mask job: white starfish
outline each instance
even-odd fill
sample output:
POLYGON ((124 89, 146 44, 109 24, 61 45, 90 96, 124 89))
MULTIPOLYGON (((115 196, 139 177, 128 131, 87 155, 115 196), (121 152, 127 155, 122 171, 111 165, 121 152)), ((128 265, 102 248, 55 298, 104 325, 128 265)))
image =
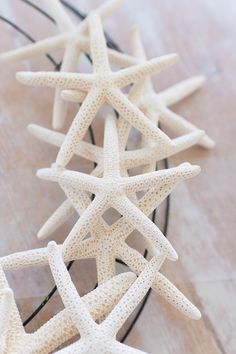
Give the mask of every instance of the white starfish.
POLYGON ((78 353, 101 354, 144 353, 144 352, 129 347, 118 342, 115 337, 117 333, 129 316, 140 302, 152 285, 155 275, 159 268, 159 260, 154 258, 148 263, 143 271, 136 281, 131 286, 127 292, 114 308, 104 321, 99 325, 92 319, 91 315, 81 299, 71 280, 70 276, 65 266, 60 252, 54 242, 50 242, 48 246, 48 256, 53 276, 58 288, 61 298, 81 336, 78 341, 66 348, 58 351, 58 353, 78 353))
MULTIPOLYGON (((0 266, 0 353, 34 354, 47 354, 69 340, 79 332, 71 319, 66 308, 53 317, 41 327, 33 333, 26 333, 23 326, 17 306, 15 302, 13 293, 9 286, 2 268, 0 266)), ((111 311, 117 302, 125 293, 136 277, 133 273, 125 273, 117 276, 97 288, 83 297, 83 302, 86 306, 94 319, 102 319, 111 311)))
POLYGON ((128 199, 127 194, 140 191, 144 191, 159 185, 162 181, 168 182, 168 178, 176 173, 176 169, 172 169, 131 177, 121 177, 120 173, 119 158, 119 147, 115 121, 113 117, 109 116, 106 120, 105 127, 104 141, 103 178, 98 178, 90 175, 55 167, 48 169, 39 170, 37 174, 40 178, 58 182, 68 198, 70 198, 75 207, 77 207, 79 198, 81 200, 80 190, 85 191, 95 194, 95 198, 79 219, 68 236, 64 243, 64 253, 70 253, 78 243, 79 240, 83 240, 87 233, 90 224, 95 224, 99 217, 109 208, 113 207, 140 231, 156 250, 166 255, 171 259, 177 259, 177 255, 173 248, 158 228, 128 199))
POLYGON ((56 159, 56 163, 60 166, 64 166, 69 162, 77 148, 78 144, 82 139, 100 107, 106 102, 113 106, 127 121, 139 130, 146 136, 161 144, 160 149, 171 143, 170 139, 159 129, 145 117, 145 116, 136 106, 132 104, 122 92, 121 88, 126 86, 133 82, 138 80, 147 75, 157 72, 171 64, 175 61, 177 55, 170 55, 155 59, 115 72, 111 71, 107 54, 106 44, 99 16, 92 13, 89 18, 90 42, 94 73, 90 74, 62 73, 51 73, 47 72, 41 73, 20 72, 16 75, 19 81, 27 84, 31 84, 55 87, 63 89, 74 89, 87 91, 88 93, 84 101, 69 130, 56 159))
MULTIPOLYGON (((185 134, 199 129, 197 127, 169 109, 168 106, 178 102, 191 94, 204 84, 205 78, 201 76, 198 76, 187 79, 156 95, 151 79, 147 78, 143 79, 143 95, 140 95, 140 99, 139 106, 146 114, 148 117, 148 111, 153 122, 157 124, 157 119, 164 125, 179 135, 185 134)), ((146 61, 146 54, 137 28, 135 28, 132 33, 133 54, 138 58, 144 62, 146 61)), ((199 141, 199 145, 200 145, 206 148, 212 148, 215 144, 213 140, 205 134, 199 141)))
MULTIPOLYGON (((47 5, 59 28, 62 34, 47 38, 21 48, 4 53, 0 55, 0 63, 7 63, 19 60, 29 59, 42 54, 46 54, 52 51, 59 49, 64 48, 64 53, 60 72, 75 72, 77 67, 79 56, 81 52, 89 53, 89 41, 87 37, 88 20, 86 19, 82 21, 79 25, 74 24, 73 20, 69 17, 59 0, 47 1, 47 5)), ((60 129, 63 127, 67 111, 67 103, 60 98, 61 91, 60 89, 56 89, 53 108, 53 129, 60 129)), ((95 11, 100 15, 102 20, 104 20, 113 14, 122 1, 123 0, 109 0, 98 7, 95 11)), ((137 60, 130 56, 108 49, 108 54, 112 63, 123 66, 127 66, 133 64, 137 64, 137 60)))
MULTIPOLYGON (((157 145, 129 151, 120 149, 120 167, 123 176, 123 171, 150 163, 152 165, 163 159, 171 156, 196 144, 204 133, 205 132, 199 130, 174 139, 174 144, 169 146, 166 150, 160 150, 157 145)), ((41 228, 38 233, 38 239, 44 239, 57 229, 73 214, 75 209, 69 199, 67 199, 62 203, 41 228)), ((93 162, 97 163, 97 166, 92 173, 93 176, 101 177, 103 170, 103 148, 86 142, 82 140, 78 145, 76 155, 80 156, 93 162)), ((32 124, 28 126, 28 131, 39 139, 52 145, 59 147, 61 146, 65 138, 64 134, 57 132, 32 124)), ((121 136, 118 129, 118 135, 121 136)))

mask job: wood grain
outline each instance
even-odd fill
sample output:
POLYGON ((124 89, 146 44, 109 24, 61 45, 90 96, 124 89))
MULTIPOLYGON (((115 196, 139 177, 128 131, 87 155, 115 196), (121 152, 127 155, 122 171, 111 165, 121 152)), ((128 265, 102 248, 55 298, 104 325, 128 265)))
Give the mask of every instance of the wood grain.
MULTIPOLYGON (((207 78, 207 85, 195 95, 175 106, 175 110, 207 131, 216 141, 217 147, 209 152, 199 148, 194 148, 171 159, 171 164, 175 165, 185 160, 201 165, 202 171, 200 176, 178 187, 171 197, 170 225, 168 235, 179 254, 180 258, 176 264, 167 261, 162 270, 202 311, 202 320, 195 322, 184 318, 160 298, 153 294, 136 326, 128 338, 126 343, 155 354, 210 354, 221 353, 234 354, 236 350, 235 328, 236 324, 235 228, 235 193, 236 187, 235 140, 236 88, 235 84, 236 62, 235 37, 236 31, 236 2, 232 0, 181 0, 154 1, 131 0, 125 2, 123 8, 111 19, 107 21, 106 29, 122 48, 129 52, 128 32, 134 25, 139 24, 149 58, 175 51, 181 55, 177 66, 154 78, 157 91, 194 74, 204 74, 207 78)), ((0 71, 0 197, 1 201, 0 216, 1 240, 0 256, 17 251, 41 246, 47 243, 37 241, 36 232, 47 217, 64 198, 57 185, 38 180, 35 176, 36 168, 48 166, 55 158, 56 150, 37 141, 27 133, 26 126, 30 123, 37 123, 47 127, 51 125, 52 90, 26 87, 17 83, 14 77, 17 70, 49 70, 53 67, 44 57, 30 61, 2 67, 0 71)), ((54 283, 47 267, 40 269, 33 269, 7 273, 10 283, 14 290, 24 319, 33 310, 54 283)), ((21 26, 37 40, 57 32, 54 26, 19 0, 1 0, 1 13, 21 26)), ((94 261, 80 261, 72 268, 72 277, 82 293, 89 291, 96 281, 94 261)), ((1 41, 0 46, 1 52, 23 45, 28 42, 7 25, 0 22, 1 41)), ((28 327, 31 331, 59 310, 62 305, 57 296, 28 327)), ((94 123, 97 142, 102 143, 103 121, 101 115, 94 123)), ((75 218, 53 235, 59 243, 63 241, 75 218)), ((101 1, 70 1, 86 12, 101 1)), ((83 160, 75 159, 72 166, 84 171, 90 171, 92 166, 83 160)), ((73 105, 69 113, 68 124, 76 109, 73 105)), ((59 51, 54 58, 61 58, 59 51)), ((41 6, 41 1, 34 1, 41 6)))

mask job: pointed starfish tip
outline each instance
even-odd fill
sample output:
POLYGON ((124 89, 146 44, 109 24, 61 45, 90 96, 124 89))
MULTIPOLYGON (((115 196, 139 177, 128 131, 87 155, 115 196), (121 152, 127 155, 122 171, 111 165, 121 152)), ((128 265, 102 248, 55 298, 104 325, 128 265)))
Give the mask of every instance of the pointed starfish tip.
POLYGON ((194 306, 194 310, 193 310, 191 318, 195 320, 200 320, 202 316, 200 311, 194 306))

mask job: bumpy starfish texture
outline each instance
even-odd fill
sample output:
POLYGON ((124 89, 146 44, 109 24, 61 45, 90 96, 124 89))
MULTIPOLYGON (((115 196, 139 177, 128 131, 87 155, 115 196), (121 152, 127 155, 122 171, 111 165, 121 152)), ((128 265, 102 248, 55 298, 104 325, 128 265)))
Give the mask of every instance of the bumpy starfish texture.
POLYGON ((155 274, 159 267, 159 259, 153 258, 145 267, 145 268, 138 278, 131 286, 127 292, 101 324, 97 324, 93 319, 91 315, 81 299, 71 280, 70 276, 65 266, 60 252, 57 248, 55 242, 50 242, 48 246, 48 255, 51 269, 61 297, 65 307, 68 311, 72 320, 79 331, 81 337, 78 341, 66 348, 58 351, 58 353, 78 353, 103 354, 112 353, 116 354, 129 353, 145 353, 129 347, 118 342, 115 338, 117 333, 129 316, 131 314, 150 288, 155 278, 155 274))
MULTIPOLYGON (((59 0, 52 0, 46 3, 50 10, 51 14, 54 18, 62 34, 47 38, 26 46, 0 55, 0 63, 7 63, 19 60, 29 59, 39 55, 48 53, 64 47, 64 53, 60 70, 62 72, 75 72, 76 70, 79 58, 81 52, 89 53, 90 52, 88 36, 87 37, 88 20, 86 19, 78 25, 74 23, 72 19, 68 15, 59 0)), ((61 129, 63 126, 66 118, 67 110, 67 102, 61 99, 61 89, 56 89, 53 108, 53 129, 61 129)), ((124 67, 135 64, 137 64, 137 60, 131 56, 109 49, 108 50, 108 55, 112 63, 124 67)), ((108 1, 99 6, 95 11, 100 15, 102 20, 104 20, 113 14, 122 1, 123 0, 108 0, 108 1)))
MULTIPOLYGON (((34 333, 26 333, 23 326, 17 306, 15 302, 13 293, 9 286, 2 268, 0 266, 0 345, 0 349, 3 353, 32 354, 47 354, 69 340, 79 333, 66 308, 53 317, 34 333)), ((103 318, 111 312, 115 305, 126 292, 129 287, 134 281, 136 277, 133 273, 125 273, 117 276, 97 288, 82 298, 83 302, 88 309, 95 320, 103 318)))
POLYGON ((85 133, 101 106, 106 102, 112 106, 133 126, 139 130, 146 136, 153 139, 160 144, 160 149, 171 143, 170 139, 159 129, 153 123, 149 121, 141 111, 122 93, 121 88, 141 79, 170 65, 175 61, 177 55, 168 55, 139 64, 133 66, 113 73, 110 68, 105 39, 102 29, 100 19, 98 15, 94 13, 89 16, 90 43, 94 74, 52 73, 48 72, 40 73, 20 72, 16 75, 18 80, 26 84, 34 85, 55 87, 63 89, 71 89, 80 90, 88 92, 86 97, 68 132, 59 152, 56 161, 57 164, 64 167, 70 161, 85 133))

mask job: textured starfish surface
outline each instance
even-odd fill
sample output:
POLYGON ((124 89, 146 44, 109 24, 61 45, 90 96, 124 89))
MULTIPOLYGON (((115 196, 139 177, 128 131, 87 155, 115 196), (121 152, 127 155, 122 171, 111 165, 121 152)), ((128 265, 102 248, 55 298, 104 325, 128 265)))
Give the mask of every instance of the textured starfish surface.
MULTIPOLYGON (((15 301, 13 293, 9 286, 2 268, 0 268, 0 349, 5 353, 30 354, 47 354, 54 350, 77 334, 78 331, 70 316, 66 308, 53 317, 34 333, 26 333, 15 301)), ((117 302, 125 293, 136 277, 133 273, 123 273, 110 280, 83 297, 82 301, 89 311, 95 320, 104 318, 114 307, 117 302)))
POLYGON ((133 126, 139 130, 146 136, 153 139, 160 144, 160 149, 171 143, 171 140, 142 113, 126 96, 121 90, 121 88, 141 79, 170 65, 175 61, 177 55, 169 55, 147 61, 113 73, 110 68, 105 39, 99 16, 94 13, 89 16, 89 25, 91 54, 93 61, 93 74, 63 73, 56 73, 44 72, 40 73, 22 72, 17 73, 18 80, 26 84, 34 85, 55 87, 63 89, 73 89, 89 92, 82 104, 78 113, 74 119, 58 154, 56 162, 59 166, 65 166, 71 159, 77 148, 78 144, 82 139, 101 106, 106 102, 115 108, 120 114, 124 118, 133 126))
MULTIPOLYGON (((100 284, 115 275, 115 259, 119 258, 127 264, 135 273, 140 274, 147 262, 143 256, 125 242, 134 229, 139 229, 147 240, 151 240, 149 247, 160 250, 159 243, 154 235, 161 235, 161 248, 166 250, 166 243, 162 244, 163 236, 157 228, 144 214, 149 215, 166 197, 176 186, 180 181, 198 174, 201 169, 197 166, 192 166, 187 163, 183 164, 176 168, 133 177, 118 178, 119 168, 119 153, 118 140, 115 121, 112 117, 108 117, 105 125, 103 166, 104 170, 104 177, 96 181, 94 185, 98 186, 103 179, 104 183, 103 197, 99 197, 98 204, 95 198, 92 204, 88 195, 83 191, 87 176, 89 181, 92 176, 71 171, 48 169, 39 171, 40 175, 59 182, 78 214, 82 215, 63 244, 60 248, 65 261, 81 258, 96 258, 98 280, 100 284), (138 182, 144 189, 148 188, 148 192, 138 201, 136 206, 125 197, 128 202, 128 211, 118 208, 122 215, 127 217, 121 218, 111 226, 107 225, 101 217, 106 208, 112 204, 116 208, 115 200, 122 198, 122 207, 124 203, 124 197, 116 190, 119 183, 124 186, 123 180, 128 182, 129 187, 133 184, 128 181, 137 181, 138 177, 138 182), (148 175, 152 179, 149 188, 145 181, 148 175), (86 214, 93 206, 90 222, 86 214), (82 241, 89 231, 92 237, 82 241), (104 208, 101 208, 100 199, 105 201, 104 208), (158 182, 156 186, 152 177, 157 178, 158 182), (79 183, 82 176, 83 186, 79 183)), ((157 273, 153 289, 179 310, 192 318, 199 318, 199 312, 162 274, 157 273)), ((46 249, 39 249, 15 254, 1 258, 1 263, 4 268, 17 268, 47 264, 47 254, 46 249)), ((136 190, 132 188, 129 192, 136 190)))
MULTIPOLYGON (((55 20, 62 34, 47 38, 26 46, 0 55, 0 63, 8 63, 13 61, 29 59, 39 55, 45 54, 59 49, 64 48, 64 53, 60 69, 61 72, 75 72, 77 68, 79 57, 81 52, 90 53, 89 40, 87 34, 88 24, 88 20, 86 19, 82 21, 79 25, 75 24, 71 18, 70 18, 59 0, 52 0, 47 3, 51 14, 55 20)), ((61 129, 66 118, 67 110, 67 103, 60 98, 61 90, 56 88, 53 109, 53 129, 61 129)), ((108 49, 108 55, 112 63, 123 67, 135 64, 137 64, 137 60, 131 56, 123 54, 111 49, 108 49)), ((99 6, 95 11, 100 15, 102 20, 104 20, 113 14, 122 1, 123 0, 108 0, 108 1, 99 6)))
POLYGON ((117 333, 129 316, 140 302, 151 286, 154 280, 157 271, 159 267, 159 260, 155 257, 150 261, 137 279, 107 317, 101 324, 97 324, 93 319, 90 313, 80 297, 72 282, 69 274, 65 266, 60 252, 57 248, 56 242, 50 242, 48 246, 48 255, 51 269, 61 297, 65 307, 68 311, 72 320, 77 328, 81 336, 79 340, 65 349, 59 350, 59 353, 78 353, 103 354, 112 353, 116 354, 129 353, 145 353, 120 343, 115 338, 117 333))

